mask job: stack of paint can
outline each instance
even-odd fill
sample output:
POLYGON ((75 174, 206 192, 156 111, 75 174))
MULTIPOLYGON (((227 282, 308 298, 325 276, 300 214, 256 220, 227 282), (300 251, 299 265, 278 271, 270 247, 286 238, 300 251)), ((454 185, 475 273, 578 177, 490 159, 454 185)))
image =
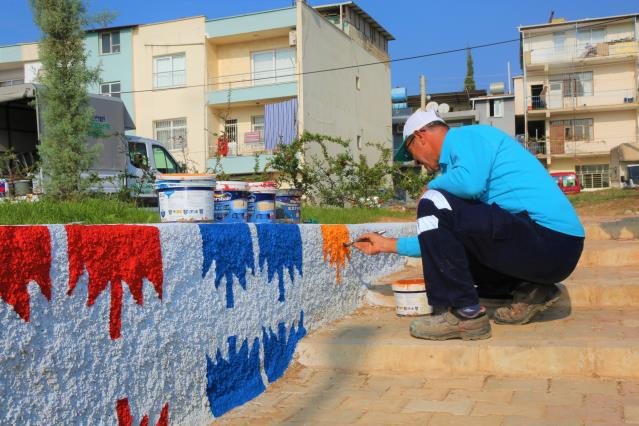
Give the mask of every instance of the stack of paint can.
POLYGON ((228 223, 246 222, 247 218, 248 191, 249 189, 248 183, 239 181, 218 181, 215 187, 214 198, 215 222, 228 223))
POLYGON ((248 222, 259 223, 274 223, 276 218, 275 211, 275 202, 277 190, 277 184, 274 182, 254 182, 248 184, 250 193, 248 200, 248 222))

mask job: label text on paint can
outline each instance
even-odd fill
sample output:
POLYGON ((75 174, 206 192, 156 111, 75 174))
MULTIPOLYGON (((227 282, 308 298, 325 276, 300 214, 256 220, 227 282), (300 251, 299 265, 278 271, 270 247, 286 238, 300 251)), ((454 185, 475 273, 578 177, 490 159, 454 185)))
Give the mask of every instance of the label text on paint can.
POLYGON ((245 222, 247 214, 247 202, 246 193, 242 191, 215 191, 214 198, 215 222, 245 222))
POLYGON ((247 212, 248 210, 248 221, 258 223, 270 223, 274 221, 275 217, 275 193, 261 193, 257 192, 251 194, 249 197, 247 212))
POLYGON ((210 189, 180 188, 173 188, 171 189, 162 189, 158 190, 160 217, 162 222, 200 222, 213 221, 213 213, 211 191, 210 189))
POLYGON ((301 220, 301 197, 298 195, 282 195, 278 194, 276 198, 276 217, 286 222, 295 223, 299 223, 301 220))

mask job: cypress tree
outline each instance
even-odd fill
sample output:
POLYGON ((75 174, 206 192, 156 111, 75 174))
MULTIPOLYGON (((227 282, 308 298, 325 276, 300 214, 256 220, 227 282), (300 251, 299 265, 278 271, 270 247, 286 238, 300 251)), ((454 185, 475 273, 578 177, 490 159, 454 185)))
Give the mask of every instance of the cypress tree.
POLYGON ((466 59, 467 71, 466 76, 464 82, 464 90, 469 91, 475 91, 474 70, 473 59, 471 54, 471 50, 467 47, 467 61, 466 59))
POLYGON ((38 102, 43 105, 44 132, 39 151, 42 168, 45 178, 43 183, 48 194, 57 198, 68 199, 86 190, 90 184, 81 177, 82 172, 88 171, 97 156, 98 148, 89 149, 85 142, 93 121, 94 110, 89 106, 87 91, 89 84, 99 81, 99 69, 90 69, 87 65, 87 58, 84 47, 84 25, 88 24, 86 10, 82 0, 30 0, 35 22, 42 32, 42 38, 39 45, 39 57, 44 69, 40 81, 44 87, 38 93, 38 102))

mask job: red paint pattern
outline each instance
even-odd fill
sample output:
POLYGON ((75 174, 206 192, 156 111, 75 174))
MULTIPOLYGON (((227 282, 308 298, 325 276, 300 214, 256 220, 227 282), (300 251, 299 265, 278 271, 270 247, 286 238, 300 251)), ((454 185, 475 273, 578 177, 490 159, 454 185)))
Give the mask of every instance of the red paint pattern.
POLYGON ((48 228, 44 226, 1 226, 0 231, 0 296, 6 303, 10 304, 18 315, 26 322, 30 321, 30 299, 27 287, 29 282, 36 281, 46 299, 51 301, 51 280, 50 276, 51 260, 51 240, 48 228))
MULTIPOLYGON (((118 400, 116 404, 116 410, 118 421, 118 426, 131 426, 133 419, 130 413, 130 409, 129 405, 128 398, 123 398, 125 399, 118 400)), ((163 407, 161 411, 160 417, 157 422, 155 426, 168 426, 168 412, 169 406, 167 401, 163 407)), ((149 420, 148 416, 146 413, 140 423, 140 426, 148 426, 149 420)))
POLYGON ((97 297, 110 285, 111 300, 110 307, 110 338, 115 339, 121 338, 122 288, 123 281, 127 284, 136 304, 143 305, 143 279, 147 278, 153 285, 161 301, 162 297, 163 276, 159 229, 152 226, 128 225, 97 225, 93 226, 73 225, 66 225, 70 274, 68 295, 71 295, 78 281, 86 269, 89 276, 87 306, 93 306, 97 297))

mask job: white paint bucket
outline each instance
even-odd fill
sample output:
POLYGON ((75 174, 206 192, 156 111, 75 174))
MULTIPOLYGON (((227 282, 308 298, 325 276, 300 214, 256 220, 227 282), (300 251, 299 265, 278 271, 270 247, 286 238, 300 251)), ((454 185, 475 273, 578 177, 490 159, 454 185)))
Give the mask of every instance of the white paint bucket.
POLYGON ((214 200, 215 176, 206 174, 162 174, 156 179, 155 188, 158 193, 159 201, 160 218, 161 222, 212 222, 214 218, 214 200))
POLYGON ((432 308, 428 303, 426 292, 426 285, 424 279, 407 279, 395 281, 392 285, 396 304, 396 312, 398 316, 422 316, 432 313, 432 308))

